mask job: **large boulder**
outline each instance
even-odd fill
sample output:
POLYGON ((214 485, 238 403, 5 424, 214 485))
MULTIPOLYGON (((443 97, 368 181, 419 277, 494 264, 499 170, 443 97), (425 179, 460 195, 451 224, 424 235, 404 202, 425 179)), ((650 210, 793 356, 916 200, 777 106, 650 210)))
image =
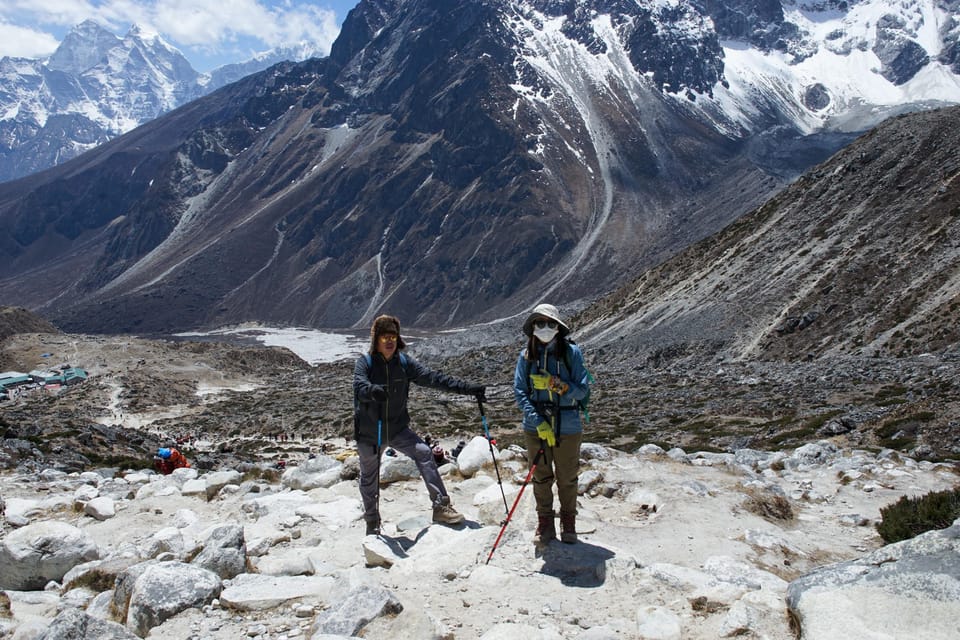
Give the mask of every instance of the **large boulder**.
POLYGON ((115 622, 99 619, 75 608, 68 608, 55 617, 45 632, 38 640, 137 640, 137 636, 115 622))
POLYGON ((203 550, 192 560, 191 564, 210 570, 223 579, 230 579, 246 571, 246 548, 243 527, 237 524, 217 526, 210 534, 204 544, 203 550))
POLYGON ((296 466, 287 468, 281 477, 281 482, 283 486, 296 490, 302 490, 306 491, 321 487, 329 487, 340 481, 340 473, 342 466, 340 462, 328 456, 321 455, 309 459, 296 466))
POLYGON ((329 607, 318 615, 310 631, 310 637, 324 634, 350 637, 355 636, 371 621, 381 616, 399 614, 404 608, 393 593, 383 587, 359 584, 342 593, 340 599, 330 603, 329 607))
POLYGON ((481 436, 476 436, 463 448, 457 458, 457 465, 460 472, 464 477, 468 478, 474 476, 480 469, 486 465, 492 465, 494 458, 498 458, 499 451, 493 446, 493 455, 490 454, 491 448, 489 441, 485 438, 481 436))
POLYGON ((786 598, 788 607, 799 624, 803 640, 835 640, 872 637, 907 638, 922 637, 926 640, 945 640, 957 638, 957 622, 960 618, 960 519, 949 528, 924 534, 912 539, 886 546, 860 559, 823 567, 790 583, 786 598))
POLYGON ((184 610, 208 604, 220 595, 222 588, 221 580, 215 573, 202 568, 178 562, 164 562, 146 566, 134 582, 127 610, 126 627, 142 638, 146 636, 150 630, 184 610))
POLYGON ((79 564, 98 559, 100 555, 98 547, 88 535, 78 528, 65 522, 51 521, 41 521, 23 527, 12 532, 0 541, 0 589, 21 590, 40 590, 50 581, 60 581, 69 570, 79 564))
POLYGON ((313 604, 328 601, 334 587, 335 579, 327 576, 276 576, 253 574, 248 573, 236 577, 220 595, 220 602, 223 607, 238 611, 249 611, 266 610, 285 605, 304 602, 313 604))

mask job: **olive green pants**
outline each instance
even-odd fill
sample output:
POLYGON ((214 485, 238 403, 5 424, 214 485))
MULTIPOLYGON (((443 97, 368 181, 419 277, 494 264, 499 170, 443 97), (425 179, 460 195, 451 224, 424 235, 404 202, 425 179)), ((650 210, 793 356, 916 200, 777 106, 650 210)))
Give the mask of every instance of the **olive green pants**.
MULTIPOLYGON (((554 515, 553 504, 553 484, 556 483, 561 514, 577 515, 577 505, 580 447, 582 439, 582 433, 562 436, 556 447, 550 447, 543 443, 544 451, 537 464, 532 481, 537 513, 541 515, 554 515)), ((536 433, 524 431, 528 463, 532 465, 542 443, 536 433)))

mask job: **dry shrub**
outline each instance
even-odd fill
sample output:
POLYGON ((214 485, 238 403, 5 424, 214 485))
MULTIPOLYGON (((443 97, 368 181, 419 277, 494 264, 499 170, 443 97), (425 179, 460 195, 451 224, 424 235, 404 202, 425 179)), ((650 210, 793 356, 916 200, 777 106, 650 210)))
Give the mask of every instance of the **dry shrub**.
POLYGON ((788 521, 794 518, 793 508, 787 498, 779 494, 768 491, 761 491, 754 489, 747 489, 748 496, 743 504, 743 508, 770 521, 779 522, 788 521))
POLYGON ((702 614, 714 614, 718 612, 727 610, 729 606, 723 603, 710 600, 705 596, 699 596, 689 600, 689 602, 693 611, 702 614))

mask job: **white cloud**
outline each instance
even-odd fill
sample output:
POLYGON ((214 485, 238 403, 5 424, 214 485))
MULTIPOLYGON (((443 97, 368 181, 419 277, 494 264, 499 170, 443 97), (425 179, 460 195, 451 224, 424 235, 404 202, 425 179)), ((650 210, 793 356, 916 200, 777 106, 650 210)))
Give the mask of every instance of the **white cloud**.
POLYGON ((307 4, 294 5, 290 4, 272 8, 256 0, 160 0, 154 5, 152 13, 153 25, 157 30, 184 46, 208 46, 212 43, 225 43, 248 38, 259 40, 269 47, 309 40, 329 46, 339 31, 334 12, 307 4))
POLYGON ((188 46, 205 45, 231 41, 240 36, 251 36, 269 42, 268 38, 275 30, 276 16, 256 0, 160 0, 154 6, 153 17, 157 29, 179 43, 188 46))
POLYGON ((0 42, 2 46, 0 50, 0 57, 5 56, 31 58, 39 58, 48 56, 54 52, 59 43, 57 39, 51 34, 29 28, 16 26, 0 21, 0 42))
POLYGON ((97 13, 96 4, 82 0, 5 0, 1 18, 10 23, 15 24, 72 26, 81 22, 86 19, 95 17, 97 13))
POLYGON ((134 23, 158 33, 180 49, 195 49, 209 54, 245 49, 249 52, 305 41, 317 43, 327 51, 339 32, 336 12, 322 8, 309 1, 274 0, 4 0, 0 15, 0 35, 0 55, 18 55, 33 57, 50 54, 56 47, 56 38, 45 30, 60 31, 92 18, 120 35, 134 23))

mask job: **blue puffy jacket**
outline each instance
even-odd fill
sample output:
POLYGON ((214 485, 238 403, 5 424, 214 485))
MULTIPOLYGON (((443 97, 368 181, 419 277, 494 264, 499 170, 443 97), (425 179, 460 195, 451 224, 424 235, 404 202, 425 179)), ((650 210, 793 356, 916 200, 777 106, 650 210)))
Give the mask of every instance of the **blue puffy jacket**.
POLYGON ((583 431, 579 407, 579 402, 585 398, 589 389, 589 374, 584 365, 582 352, 576 344, 567 343, 567 357, 554 353, 557 342, 553 341, 542 350, 538 361, 527 361, 526 356, 526 349, 522 350, 518 358, 514 376, 514 392, 516 401, 523 414, 523 429, 535 433, 539 424, 547 417, 547 412, 552 409, 559 423, 560 435, 579 433, 583 431), (529 375, 542 373, 556 375, 570 388, 562 397, 545 389, 535 389, 529 375))

